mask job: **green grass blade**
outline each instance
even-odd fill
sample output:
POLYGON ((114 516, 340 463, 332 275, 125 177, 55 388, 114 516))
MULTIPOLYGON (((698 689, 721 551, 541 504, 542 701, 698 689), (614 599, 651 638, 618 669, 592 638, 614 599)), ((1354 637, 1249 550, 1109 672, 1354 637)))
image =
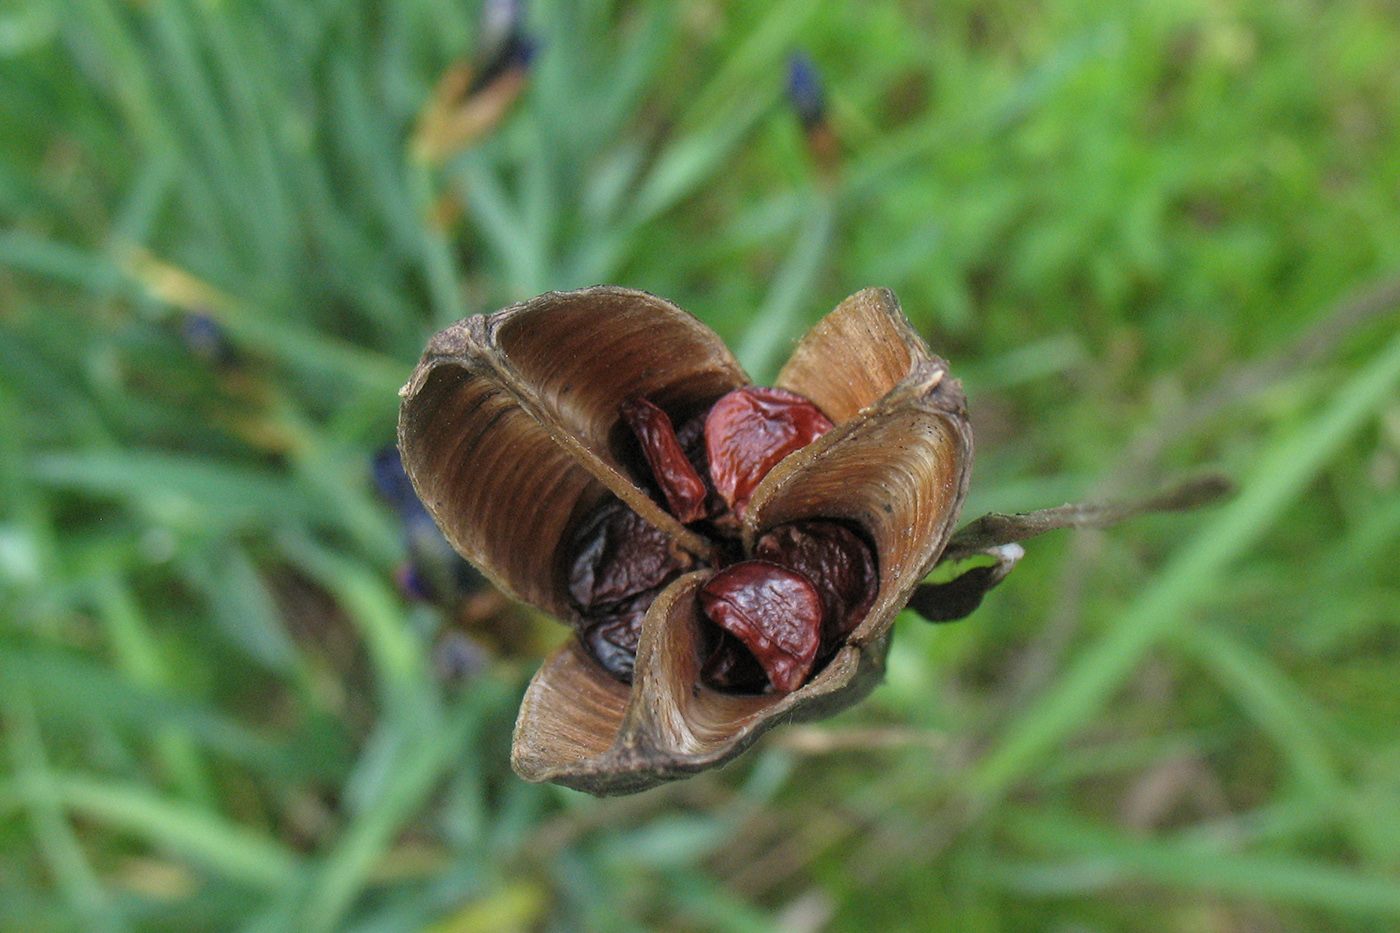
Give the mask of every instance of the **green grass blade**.
POLYGON ((625 227, 637 228, 655 219, 679 203, 720 170, 727 158, 764 113, 776 102, 779 96, 777 86, 767 90, 760 90, 752 101, 723 123, 693 131, 672 141, 659 157, 632 201, 626 217, 625 227))
MULTIPOLYGON (((1344 787, 1335 752, 1314 725, 1319 716, 1316 704, 1295 692, 1286 675, 1237 640, 1203 625, 1191 624, 1178 629, 1173 640, 1181 646, 1222 684, 1286 757, 1295 776, 1322 805, 1337 805, 1344 787)), ((1335 733, 1335 724, 1322 721, 1315 724, 1327 732, 1335 733)))
POLYGON ((1219 579, 1264 534, 1353 435, 1386 402, 1400 379, 1400 336, 1395 336, 1364 368, 1333 394, 1325 411, 1293 429, 1267 449, 1237 498, 1220 508, 1206 526, 1170 561, 1147 592, 1112 623, 1112 628, 1087 649, 1060 680, 1008 729, 988 755, 973 769, 967 788, 970 795, 985 802, 1000 797, 1055 746, 1069 736, 1106 704, 1155 643, 1174 626, 1183 622, 1219 579))
MULTIPOLYGON (((275 891, 298 881, 301 869, 300 857, 264 834, 230 823, 204 810, 167 800, 138 785, 127 785, 72 773, 53 773, 48 789, 65 808, 110 827, 136 836, 149 845, 177 853, 223 877, 261 890, 275 891)), ((24 784, 0 788, 0 800, 32 805, 38 791, 24 784)))
MULTIPOLYGON (((98 611, 111 644, 118 668, 139 686, 158 692, 169 688, 171 678, 159 650, 157 640, 133 594, 114 566, 99 569, 95 586, 98 611)), ((166 776, 172 780, 186 799, 210 808, 214 805, 215 794, 203 761, 190 736, 183 729, 167 725, 158 729, 152 737, 155 753, 166 776)))
POLYGON ((112 292, 122 280, 119 271, 102 257, 74 245, 40 237, 20 230, 0 231, 0 264, 59 281, 99 294, 112 292))
POLYGON ((760 384, 770 384, 808 322, 804 306, 822 273, 835 230, 836 212, 832 198, 819 194, 808 215, 800 227, 791 251, 779 269, 764 305, 756 312, 752 322, 735 352, 747 372, 760 384))
POLYGON ((299 912, 299 924, 293 928, 302 933, 328 933, 336 928, 364 887, 370 871, 383 856, 404 822, 412 816, 477 733, 486 714, 498 702, 501 684, 480 680, 449 714, 442 729, 431 735, 420 735, 407 744, 389 785, 370 807, 357 815, 334 848, 329 851, 308 887, 308 893, 299 912))
POLYGON ((52 454, 34 457, 29 464, 34 482, 42 487, 74 490, 93 495, 114 497, 131 503, 139 510, 148 508, 172 523, 202 528, 256 524, 279 524, 293 518, 312 522, 323 512, 319 504, 282 478, 268 471, 203 458, 132 449, 124 451, 52 454))
POLYGON ((10 755, 16 771, 13 789, 8 795, 0 784, 0 803, 8 796, 28 809, 29 821, 43 857, 73 910, 85 918, 94 930, 115 933, 126 928, 83 850, 78 838, 62 808, 62 796, 55 786, 56 778, 51 769, 28 694, 28 685, 12 673, 0 677, 0 688, 10 755))
POLYGON ((97 663, 58 652, 0 645, 0 676, 24 677, 37 686, 31 697, 42 719, 86 726, 96 721, 109 728, 128 729, 139 736, 167 728, 177 728, 207 749, 276 779, 291 780, 330 776, 343 769, 343 748, 338 749, 336 736, 307 734, 270 740, 217 709, 185 700, 167 697, 139 687, 97 663))
MULTIPOLYGON (((1077 877, 1091 879, 1074 893, 1090 890, 1109 890, 1131 882, 1152 881, 1201 893, 1208 893, 1323 909, 1352 915, 1400 919, 1400 885, 1389 875, 1367 874, 1320 862, 1265 853, 1229 851, 1221 847, 1146 839, 1130 839, 1076 820, 1049 814, 1021 814, 1012 820, 1013 833, 1037 847, 1085 860, 1077 877)), ((1027 888, 1029 893, 1052 893, 1044 884, 1069 877, 1075 863, 1031 868, 1004 865, 991 868, 1000 882, 1027 888)))
POLYGON ((1316 700, 1301 694, 1285 673, 1239 641, 1199 625, 1189 625, 1178 632, 1176 639, 1204 669, 1211 671, 1285 757, 1294 775, 1313 801, 1315 807, 1342 822, 1357 848, 1382 861, 1400 835, 1400 829, 1388 808, 1361 808, 1347 784, 1334 737, 1342 734, 1340 717, 1330 711, 1325 716, 1316 700))
POLYGON ((431 730, 439 713, 424 638, 407 625, 401 599, 378 576, 367 571, 358 563, 334 553, 310 540, 289 534, 282 538, 283 549, 288 557, 333 594, 360 632, 389 712, 425 730, 431 730))
POLYGON ((298 650, 281 617, 267 584, 243 548, 231 543, 206 554, 193 555, 181 561, 185 577, 205 595, 215 622, 232 642, 269 670, 291 677, 299 675, 300 659, 298 650))
POLYGON ((720 69, 697 94, 687 110, 685 119, 690 126, 729 119, 735 100, 750 99, 756 87, 778 88, 783 72, 783 63, 798 41, 798 36, 821 6, 816 0, 785 0, 768 7, 762 20, 730 54, 720 69))

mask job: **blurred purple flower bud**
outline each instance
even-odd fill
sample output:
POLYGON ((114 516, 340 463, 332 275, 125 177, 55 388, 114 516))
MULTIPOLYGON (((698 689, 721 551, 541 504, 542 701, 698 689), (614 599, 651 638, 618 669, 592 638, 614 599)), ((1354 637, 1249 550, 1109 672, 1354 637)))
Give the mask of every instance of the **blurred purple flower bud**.
POLYGON ((482 8, 480 23, 479 46, 485 49, 491 49, 501 44, 513 35, 520 32, 524 17, 524 3, 520 0, 486 0, 482 8))
POLYGON ((400 592, 408 599, 423 601, 431 601, 435 595, 430 585, 423 575, 413 563, 407 561, 399 565, 395 572, 395 581, 400 592))
POLYGON ((821 77, 813 61, 804 52, 796 52, 789 57, 787 91, 790 102, 804 129, 809 131, 824 120, 826 107, 825 95, 821 77))
POLYGON ((181 339, 189 351, 197 357, 219 366, 231 367, 238 363, 238 356, 223 327, 211 315, 195 312, 183 314, 178 325, 181 339))
POLYGON ((524 89, 536 50, 536 41, 524 31, 523 3, 518 0, 488 0, 483 12, 475 63, 460 60, 446 70, 420 115, 415 135, 414 150, 421 158, 434 163, 441 162, 476 143, 500 125, 524 89))
POLYGON ((489 87, 507 73, 527 71, 536 53, 536 46, 534 40, 522 34, 516 34, 509 37, 504 44, 500 46, 490 58, 484 60, 482 66, 473 79, 468 90, 468 96, 478 93, 489 87))
POLYGON ((427 514, 404 470, 398 449, 392 444, 381 449, 374 455, 371 465, 371 473, 374 484, 380 496, 395 507, 401 514, 413 510, 420 510, 427 514))
POLYGON ((452 549, 421 502, 405 472, 396 446, 390 445, 376 452, 371 464, 371 475, 377 491, 398 513, 409 561, 398 571, 398 586, 407 598, 451 604, 482 586, 482 576, 452 549))
POLYGON ((488 0, 482 14, 481 40, 478 47, 479 65, 468 89, 468 96, 479 92, 489 86, 507 72, 528 70, 536 53, 536 42, 524 30, 524 4, 518 0, 488 0))
POLYGON ((454 682, 471 679, 487 670, 491 662, 490 654, 479 642, 464 633, 457 631, 447 631, 434 645, 433 662, 439 677, 448 682, 454 682))

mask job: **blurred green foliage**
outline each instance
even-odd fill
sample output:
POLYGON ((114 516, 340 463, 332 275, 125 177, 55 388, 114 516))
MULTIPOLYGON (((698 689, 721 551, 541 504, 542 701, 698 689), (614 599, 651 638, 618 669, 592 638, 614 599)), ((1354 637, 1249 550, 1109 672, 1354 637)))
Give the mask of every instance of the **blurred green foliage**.
POLYGON ((1392 6, 1213 0, 630 2, 535 0, 525 25, 536 46, 523 93, 500 125, 437 161, 412 144, 444 72, 486 55, 479 6, 443 0, 34 0, 0 5, 0 896, 0 929, 20 931, 623 931, 1384 930, 1400 921, 1400 325, 1400 80, 1400 16, 1392 6), (602 282, 644 287, 691 309, 727 337, 760 381, 772 376, 790 340, 852 290, 886 284, 969 388, 980 450, 969 517, 1142 488, 1206 464, 1239 478, 1239 497, 1211 511, 1044 539, 971 621, 943 628, 902 621, 887 683, 862 707, 824 725, 781 729, 732 767, 634 798, 605 801, 519 782, 507 768, 510 723, 526 677, 557 630, 514 609, 490 608, 508 631, 469 630, 394 586, 407 547, 397 513, 374 493, 370 458, 393 437, 397 390, 432 330, 543 291, 602 282), (802 48, 822 69, 841 155, 834 167, 814 155, 782 94, 787 56, 802 48))

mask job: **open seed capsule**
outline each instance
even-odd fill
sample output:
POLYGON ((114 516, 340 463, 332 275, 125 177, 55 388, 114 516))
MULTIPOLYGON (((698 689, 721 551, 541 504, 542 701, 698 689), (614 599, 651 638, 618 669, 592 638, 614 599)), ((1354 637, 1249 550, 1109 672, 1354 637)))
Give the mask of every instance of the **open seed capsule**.
POLYGON ((772 390, 754 390, 759 401, 793 396, 816 412, 788 418, 800 437, 775 458, 760 458, 763 473, 728 483, 743 492, 741 507, 708 511, 678 455, 688 437, 682 426, 675 446, 654 406, 676 426, 689 425, 749 379, 717 335, 674 305, 642 292, 612 286, 545 295, 499 312, 463 319, 434 337, 403 393, 398 437, 405 467, 425 504, 452 544, 505 592, 573 626, 580 634, 545 661, 528 688, 517 720, 512 761, 522 778, 553 781, 597 794, 633 792, 729 761, 778 720, 823 718, 862 698, 881 678, 891 623, 947 545, 966 493, 973 449, 961 386, 914 332, 888 289, 867 289, 845 300, 800 341, 772 390), (801 601, 820 622, 820 644, 812 657, 812 636, 791 639, 775 682, 759 688, 705 674, 720 635, 702 606, 701 591, 725 566, 781 561, 791 554, 789 569, 750 575, 805 593, 800 576, 817 589, 801 601), (649 526, 646 547, 625 551, 651 563, 579 589, 580 539, 603 510, 621 507, 649 526), (798 565, 825 553, 842 563, 831 573, 798 565), (639 452, 637 432, 661 434, 646 458, 639 452), (663 461, 677 468, 658 486, 651 471, 663 461), (579 593, 606 593, 596 605, 579 593))

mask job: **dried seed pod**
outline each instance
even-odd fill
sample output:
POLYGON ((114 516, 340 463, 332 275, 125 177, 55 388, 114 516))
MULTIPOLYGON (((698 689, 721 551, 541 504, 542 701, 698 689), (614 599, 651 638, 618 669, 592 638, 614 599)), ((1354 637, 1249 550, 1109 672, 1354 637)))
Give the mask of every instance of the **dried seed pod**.
MULTIPOLYGON (((724 763, 780 720, 821 718, 863 697, 880 680, 892 621, 946 545, 966 493, 973 447, 961 387, 909 326, 890 291, 870 288, 847 299, 802 339, 778 380, 778 388, 806 399, 828 421, 741 484, 747 500, 741 517, 725 516, 740 541, 720 540, 688 527, 645 491, 631 431, 661 422, 638 416, 640 398, 664 412, 687 451, 696 437, 687 427, 748 378, 717 336, 675 306, 640 291, 600 287, 569 293, 552 293, 494 314, 469 318, 436 335, 403 393, 399 440, 406 469, 432 515, 455 546, 505 591, 573 626, 580 634, 543 663, 522 700, 512 755, 515 770, 528 780, 550 780, 598 794, 628 793, 724 763), (805 670, 811 637, 795 641, 772 689, 760 693, 717 690, 701 676, 717 635, 698 594, 725 565, 757 556, 759 541, 831 568, 789 566, 784 572, 842 592, 817 593, 817 614, 848 613, 855 628, 827 637, 805 670), (653 530, 667 557, 651 546, 645 573, 598 564, 579 574, 579 537, 611 496, 653 530), (874 550, 868 562, 842 542, 833 553, 792 542, 779 546, 783 528, 824 528, 842 528, 874 550), (630 684, 618 674, 633 659, 630 684)), ((687 515, 698 511, 694 491, 685 494, 687 515)), ((663 459, 677 460, 668 439, 663 459)))

